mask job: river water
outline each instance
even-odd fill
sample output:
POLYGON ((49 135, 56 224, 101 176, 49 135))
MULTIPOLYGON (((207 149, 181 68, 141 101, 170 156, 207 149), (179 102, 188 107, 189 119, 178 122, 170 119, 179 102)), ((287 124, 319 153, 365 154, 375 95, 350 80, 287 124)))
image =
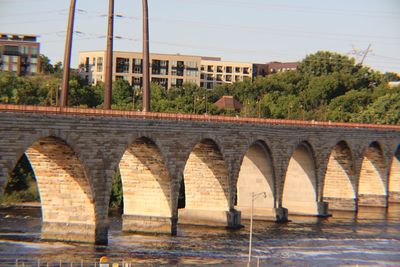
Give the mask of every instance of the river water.
MULTIPOLYGON (((245 228, 234 231, 216 228, 185 226, 179 226, 178 235, 174 237, 163 235, 142 235, 121 233, 121 217, 112 215, 108 246, 97 246, 86 244, 75 244, 59 242, 40 241, 41 213, 39 208, 1 208, 0 213, 0 266, 14 266, 17 258, 20 267, 23 261, 28 267, 28 261, 53 262, 62 262, 64 266, 72 266, 68 262, 75 262, 78 267, 81 261, 94 262, 104 255, 108 256, 113 262, 122 261, 129 262, 136 266, 214 266, 246 266, 248 254, 249 221, 243 221, 245 228)), ((298 217, 290 216, 291 222, 283 224, 261 221, 254 221, 253 247, 254 267, 258 258, 260 266, 400 266, 400 205, 392 205, 387 209, 361 207, 358 213, 333 211, 330 218, 298 217)), ((47 266, 37 264, 33 266, 47 266)))

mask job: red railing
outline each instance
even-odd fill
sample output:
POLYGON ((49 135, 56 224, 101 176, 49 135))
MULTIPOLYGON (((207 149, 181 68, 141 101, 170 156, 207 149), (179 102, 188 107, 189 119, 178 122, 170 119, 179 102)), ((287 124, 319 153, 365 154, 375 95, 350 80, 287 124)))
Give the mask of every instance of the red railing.
POLYGON ((237 123, 250 123, 259 124, 282 125, 289 125, 308 126, 352 128, 364 128, 400 131, 400 125, 365 124, 359 123, 348 123, 324 121, 312 121, 277 119, 254 118, 221 116, 205 115, 180 114, 178 113, 161 113, 149 112, 131 111, 78 108, 71 107, 65 108, 45 106, 15 105, 11 104, 0 104, 0 112, 14 112, 50 114, 71 115, 89 116, 118 117, 125 117, 147 119, 183 120, 188 121, 224 122, 237 123))

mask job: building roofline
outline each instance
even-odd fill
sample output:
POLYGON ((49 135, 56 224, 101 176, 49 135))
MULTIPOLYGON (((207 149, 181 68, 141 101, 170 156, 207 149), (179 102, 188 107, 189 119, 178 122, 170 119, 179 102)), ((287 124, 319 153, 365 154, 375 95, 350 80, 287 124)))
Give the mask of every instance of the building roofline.
POLYGON ((12 33, 0 33, 0 35, 14 36, 18 36, 31 37, 40 37, 40 35, 30 34, 13 33, 12 33))

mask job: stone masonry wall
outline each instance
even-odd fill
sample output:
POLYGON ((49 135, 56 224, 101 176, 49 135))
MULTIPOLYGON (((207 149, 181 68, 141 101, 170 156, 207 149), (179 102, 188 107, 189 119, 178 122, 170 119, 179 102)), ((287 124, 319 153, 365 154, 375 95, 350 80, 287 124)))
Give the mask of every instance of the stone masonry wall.
MULTIPOLYGON (((271 153, 272 168, 275 175, 276 186, 275 190, 277 207, 281 207, 284 187, 291 183, 285 183, 285 175, 291 158, 300 144, 307 143, 314 155, 306 157, 316 161, 309 166, 315 166, 317 188, 312 192, 300 183, 295 190, 300 200, 307 192, 316 201, 322 199, 322 189, 331 151, 340 141, 345 141, 354 155, 355 174, 357 178, 360 172, 368 172, 367 163, 361 164, 361 158, 371 143, 378 142, 383 153, 376 160, 390 164, 396 148, 400 143, 400 131, 354 128, 238 123, 220 122, 167 120, 115 117, 97 117, 78 115, 69 115, 37 113, 16 113, 0 112, 0 184, 3 190, 6 185, 8 172, 12 170, 23 153, 27 152, 34 143, 43 138, 56 138, 71 149, 84 170, 88 184, 86 188, 90 188, 91 195, 90 199, 94 209, 94 225, 80 228, 89 233, 94 233, 95 243, 107 243, 108 205, 114 174, 125 152, 137 138, 145 137, 154 142, 163 158, 170 178, 172 224, 178 214, 177 203, 179 192, 180 179, 191 180, 190 175, 184 174, 184 168, 192 169, 193 176, 205 180, 201 182, 195 180, 196 188, 187 197, 189 207, 205 209, 224 209, 233 213, 236 186, 243 158, 250 146, 256 141, 264 142, 271 153), (201 195, 209 197, 203 203, 197 195, 201 195), (190 202, 190 196, 197 201, 190 202), (209 170, 219 170, 216 174, 209 170), (217 206, 210 204, 216 202, 217 206)), ((47 228, 59 233, 58 239, 70 240, 75 230, 71 230, 71 235, 62 227, 53 225, 47 228)), ((76 218, 71 217, 64 223, 72 228, 76 218)), ((71 239, 84 241, 86 237, 75 236, 71 239)), ((370 196, 374 196, 376 189, 366 192, 370 196)), ((296 207, 292 205, 291 212, 296 212, 296 207)), ((382 184, 387 187, 387 179, 382 184)), ((79 188, 75 183, 74 188, 79 188)), ((74 181, 80 180, 75 177, 74 181)))
POLYGON ((345 209, 355 210, 355 200, 356 196, 355 191, 355 182, 353 161, 350 148, 348 147, 346 143, 340 143, 334 147, 330 155, 326 172, 323 192, 324 200, 329 203, 329 208, 332 209, 347 210, 345 209))
POLYGON ((389 180, 389 202, 393 202, 400 203, 400 148, 398 148, 392 160, 392 161, 389 180))
POLYGON ((372 206, 387 206, 386 196, 388 180, 387 173, 387 167, 385 158, 383 157, 383 153, 378 146, 371 145, 366 151, 363 158, 359 180, 358 197, 359 201, 359 205, 372 206))

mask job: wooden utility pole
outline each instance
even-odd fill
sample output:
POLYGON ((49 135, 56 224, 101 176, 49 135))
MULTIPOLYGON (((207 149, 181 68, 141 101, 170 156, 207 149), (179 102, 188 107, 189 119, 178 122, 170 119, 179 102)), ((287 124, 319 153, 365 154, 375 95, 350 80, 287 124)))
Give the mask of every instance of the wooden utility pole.
POLYGON ((147 0, 142 0, 143 14, 143 69, 143 111, 146 112, 150 111, 150 83, 149 62, 149 36, 148 13, 148 5, 147 0))
POLYGON ((107 41, 106 61, 105 64, 106 71, 105 76, 105 86, 104 105, 104 109, 108 110, 111 109, 112 89, 112 80, 113 58, 113 39, 114 17, 114 0, 109 0, 108 26, 107 41))
POLYGON ((62 88, 61 103, 61 107, 66 107, 68 104, 69 81, 70 73, 70 69, 71 53, 73 36, 74 20, 75 12, 76 0, 71 0, 70 4, 69 17, 67 29, 67 33, 65 47, 64 56, 63 77, 62 88))

